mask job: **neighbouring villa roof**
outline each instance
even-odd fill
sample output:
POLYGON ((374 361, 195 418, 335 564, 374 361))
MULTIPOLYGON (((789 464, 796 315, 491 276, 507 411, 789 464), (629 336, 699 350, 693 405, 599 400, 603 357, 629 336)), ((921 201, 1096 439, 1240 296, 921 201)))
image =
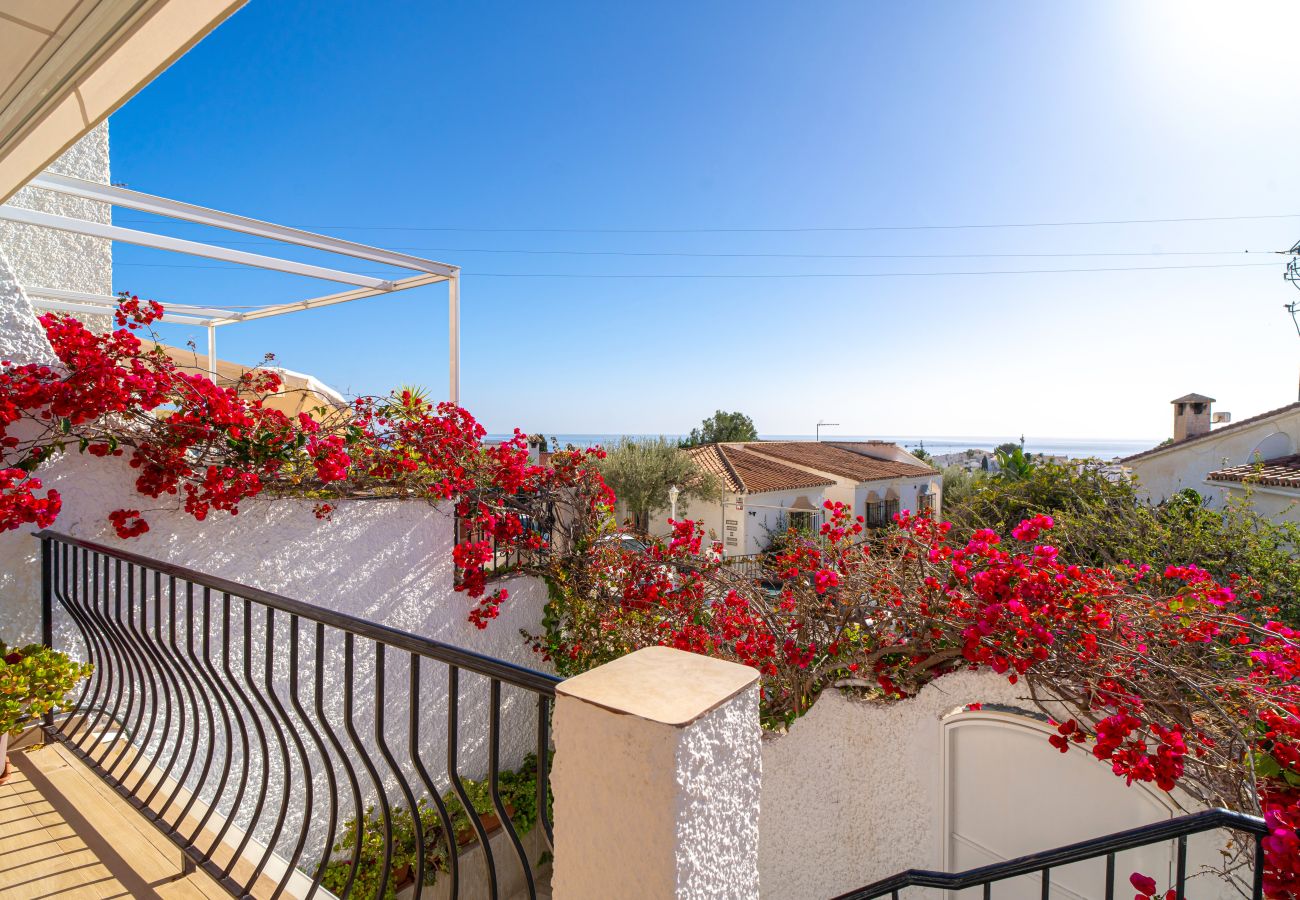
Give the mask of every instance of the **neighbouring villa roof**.
POLYGON ((827 486, 835 483, 830 479, 772 460, 739 446, 711 444, 689 449, 688 453, 697 466, 718 478, 727 491, 739 493, 760 493, 827 486))
POLYGON ((1300 488, 1300 453, 1254 463, 1250 463, 1229 467, 1209 473, 1207 478, 1214 481, 1237 482, 1289 488, 1300 488))
POLYGON ((1179 441, 1160 446, 1132 455, 1120 460, 1122 464, 1164 452, 1180 449, 1190 444, 1227 433, 1246 426, 1256 424, 1274 417, 1300 410, 1300 400, 1287 405, 1204 433, 1191 436, 1179 441))
MULTIPOLYGON (((855 449, 848 449, 848 445, 809 441, 760 441, 743 444, 744 448, 751 452, 812 468, 838 476, 861 482, 933 475, 936 471, 928 466, 877 458, 855 449)), ((872 444, 863 442, 864 449, 872 444)))

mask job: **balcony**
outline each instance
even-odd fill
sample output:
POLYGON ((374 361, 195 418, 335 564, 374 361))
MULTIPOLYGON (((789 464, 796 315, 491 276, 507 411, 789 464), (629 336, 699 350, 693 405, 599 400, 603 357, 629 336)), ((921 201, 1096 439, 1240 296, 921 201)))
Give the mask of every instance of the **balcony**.
POLYGON ((216 900, 230 895, 206 874, 183 865, 180 851, 72 754, 66 747, 52 745, 26 752, 11 753, 12 775, 0 791, 0 896, 18 898, 120 897, 216 900))

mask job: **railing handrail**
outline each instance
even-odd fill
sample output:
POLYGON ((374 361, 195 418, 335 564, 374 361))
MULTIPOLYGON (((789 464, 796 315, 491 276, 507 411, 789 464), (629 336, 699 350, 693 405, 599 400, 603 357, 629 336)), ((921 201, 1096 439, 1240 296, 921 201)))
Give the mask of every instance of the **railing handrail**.
POLYGON ((1098 857, 1105 855, 1220 828, 1244 831, 1257 835, 1268 834, 1264 819, 1238 812, 1216 808, 1082 841, 1057 848, 955 873, 918 869, 910 869, 866 886, 837 896, 834 900, 867 900, 913 887, 959 890, 1098 857))
POLYGON ((36 538, 74 546, 148 568, 154 571, 223 593, 239 596, 298 617, 351 632, 389 646, 414 653, 553 697, 556 685, 564 680, 556 676, 425 637, 224 578, 204 573, 176 564, 46 529, 35 533, 36 538))

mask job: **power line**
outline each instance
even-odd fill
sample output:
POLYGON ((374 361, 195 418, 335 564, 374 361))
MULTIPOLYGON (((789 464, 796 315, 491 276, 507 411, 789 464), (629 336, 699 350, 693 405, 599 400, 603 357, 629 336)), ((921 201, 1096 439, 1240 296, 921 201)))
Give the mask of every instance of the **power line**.
MULTIPOLYGON (((418 231, 479 233, 562 233, 585 234, 683 234, 706 233, 810 233, 1000 229, 1020 229, 1054 227, 1068 227, 1264 220, 1300 218, 1300 213, 1282 214, 1057 221, 993 223, 827 226, 722 226, 675 228, 620 228, 524 227, 414 226, 384 224, 376 225, 341 224, 297 224, 289 227, 351 230, 418 231)), ((119 223, 128 224, 158 223, 157 219, 121 219, 119 223)), ((202 223, 177 223, 192 225, 202 223)))
MULTIPOLYGON (((399 246, 393 245, 385 249, 431 253, 475 253, 609 257, 783 259, 970 259, 997 258, 1085 258, 1108 257, 1189 257, 1237 255, 1252 252, 1247 250, 1195 251, 1139 251, 1133 250, 1109 251, 952 253, 828 253, 649 251, 536 249, 399 246)), ((270 241, 222 240, 222 245, 282 246, 279 242, 270 241)))
MULTIPOLYGON (((635 279, 791 279, 814 278, 878 278, 1012 275, 1158 271, 1255 267, 1276 267, 1276 262, 1259 263, 1218 263, 1154 266, 1134 266, 996 270, 897 272, 839 273, 547 273, 513 273, 462 271, 463 276, 503 278, 635 279)), ((190 265, 180 264, 115 263, 115 268, 128 267, 203 269, 225 269, 235 271, 260 271, 244 266, 190 265)))

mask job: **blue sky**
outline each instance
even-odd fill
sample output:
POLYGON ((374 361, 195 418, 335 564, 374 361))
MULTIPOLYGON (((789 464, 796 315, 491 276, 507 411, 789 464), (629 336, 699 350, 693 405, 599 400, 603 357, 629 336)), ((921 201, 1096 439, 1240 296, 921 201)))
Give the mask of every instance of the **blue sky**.
MULTIPOLYGON (((463 403, 493 431, 681 433, 718 407, 747 411, 765 434, 810 433, 818 417, 840 422, 844 433, 1162 438, 1170 427, 1170 398, 1197 390, 1240 418, 1295 400, 1300 341, 1282 305, 1295 297, 1277 257, 1240 252, 1286 249, 1300 237, 1300 142, 1293 45, 1281 4, 1036 4, 713 3, 705 4, 330 3, 253 0, 111 119, 113 178, 133 188, 431 257, 463 266, 463 403), (1266 216, 1191 222, 1000 228, 829 229, 1266 216), (897 273, 1138 268, 1154 270, 900 277, 897 273)), ((351 394, 412 382, 446 392, 446 288, 430 289, 221 330, 221 356, 254 363, 266 352, 351 394)), ((115 286, 166 301, 258 305, 329 292, 331 285, 118 245, 115 286)), ((163 232, 211 238, 196 227, 164 222, 163 232)), ((147 220, 121 209, 120 224, 147 220)))

